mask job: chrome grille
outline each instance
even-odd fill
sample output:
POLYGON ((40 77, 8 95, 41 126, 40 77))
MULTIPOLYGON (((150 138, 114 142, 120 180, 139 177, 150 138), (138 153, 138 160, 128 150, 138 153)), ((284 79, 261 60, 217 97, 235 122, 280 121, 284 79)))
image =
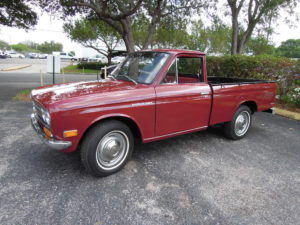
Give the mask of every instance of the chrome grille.
POLYGON ((38 103, 33 102, 33 110, 37 117, 37 119, 38 119, 44 123, 42 116, 42 107, 37 104, 38 103))

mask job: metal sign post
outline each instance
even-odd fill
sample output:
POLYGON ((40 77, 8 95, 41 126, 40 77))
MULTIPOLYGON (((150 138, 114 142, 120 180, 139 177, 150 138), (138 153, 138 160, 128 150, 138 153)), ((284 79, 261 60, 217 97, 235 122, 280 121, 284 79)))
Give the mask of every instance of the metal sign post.
POLYGON ((60 56, 58 55, 48 55, 47 60, 47 73, 51 73, 52 75, 53 84, 55 84, 55 74, 60 73, 60 56))
POLYGON ((53 54, 53 84, 55 84, 55 57, 53 54))

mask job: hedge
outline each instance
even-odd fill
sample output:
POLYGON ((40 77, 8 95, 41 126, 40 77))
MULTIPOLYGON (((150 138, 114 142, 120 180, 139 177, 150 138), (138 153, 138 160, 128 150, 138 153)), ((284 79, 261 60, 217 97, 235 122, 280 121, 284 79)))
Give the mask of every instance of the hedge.
POLYGON ((278 95, 285 95, 294 88, 294 82, 300 75, 300 60, 293 60, 286 58, 281 57, 265 56, 266 55, 258 56, 249 56, 235 55, 233 56, 224 56, 220 57, 216 56, 211 56, 207 57, 207 66, 208 76, 236 77, 243 78, 258 79, 262 79, 276 81, 278 85, 278 95))
POLYGON ((78 69, 84 69, 82 68, 86 69, 99 70, 101 70, 102 67, 107 66, 108 66, 108 64, 97 62, 80 62, 77 66, 78 69))

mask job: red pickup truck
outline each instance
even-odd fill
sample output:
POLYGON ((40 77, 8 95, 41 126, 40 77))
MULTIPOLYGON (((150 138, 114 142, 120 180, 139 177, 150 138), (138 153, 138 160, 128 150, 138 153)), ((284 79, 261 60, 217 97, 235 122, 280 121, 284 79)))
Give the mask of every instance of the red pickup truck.
POLYGON ((88 171, 95 176, 107 176, 121 169, 129 159, 133 150, 135 140, 139 140, 144 143, 206 129, 211 125, 222 124, 226 136, 232 139, 239 139, 244 137, 248 131, 252 121, 252 113, 270 110, 275 104, 276 86, 275 82, 256 80, 215 77, 207 77, 205 54, 197 51, 159 49, 140 51, 129 54, 127 58, 114 69, 107 79, 96 81, 80 82, 42 87, 32 90, 31 96, 33 103, 33 112, 31 120, 34 129, 42 140, 50 147, 54 149, 70 152, 80 149, 82 162, 88 171))

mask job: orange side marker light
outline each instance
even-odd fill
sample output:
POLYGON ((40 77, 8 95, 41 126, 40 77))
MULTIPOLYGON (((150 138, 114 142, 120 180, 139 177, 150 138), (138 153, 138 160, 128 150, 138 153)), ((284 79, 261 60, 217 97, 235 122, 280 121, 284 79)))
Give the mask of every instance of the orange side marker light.
POLYGON ((70 131, 65 131, 63 132, 63 136, 64 138, 73 137, 78 135, 78 131, 76 130, 68 130, 70 131))
POLYGON ((43 130, 46 135, 48 138, 52 138, 52 136, 53 136, 51 131, 45 127, 44 126, 43 130))

